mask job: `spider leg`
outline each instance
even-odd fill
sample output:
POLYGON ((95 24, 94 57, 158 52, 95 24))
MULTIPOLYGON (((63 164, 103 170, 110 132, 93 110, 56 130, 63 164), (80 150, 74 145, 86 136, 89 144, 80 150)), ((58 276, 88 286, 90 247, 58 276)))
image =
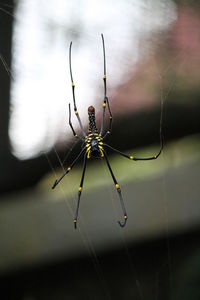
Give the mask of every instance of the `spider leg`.
POLYGON ((72 73, 71 58, 71 54, 72 42, 70 43, 69 54, 69 58, 70 74, 72 86, 73 101, 74 105, 74 112, 76 116, 80 126, 83 136, 86 136, 86 134, 83 128, 83 126, 78 112, 76 104, 75 95, 75 85, 73 79, 72 73))
POLYGON ((110 134, 112 127, 112 115, 109 102, 107 95, 107 90, 106 73, 106 63, 105 50, 105 46, 103 34, 101 34, 102 40, 103 49, 104 65, 104 74, 103 78, 104 84, 104 97, 102 113, 101 125, 100 132, 101 136, 103 134, 104 126, 105 113, 106 105, 108 106, 109 116, 109 120, 110 120, 109 124, 109 128, 104 137, 108 134, 110 134))
POLYGON ((118 222, 121 227, 124 227, 126 224, 128 218, 127 215, 123 199, 120 187, 117 181, 111 168, 110 164, 108 160, 107 154, 106 153, 104 149, 103 153, 104 152, 105 159, 111 175, 113 180, 118 193, 122 209, 124 217, 124 221, 123 222, 119 221, 118 222))
POLYGON ((113 120, 112 115, 109 102, 107 96, 106 99, 107 97, 107 102, 109 113, 109 128, 105 134, 104 133, 103 139, 105 139, 107 135, 111 133, 112 127, 112 118, 113 120))
POLYGON ((75 137, 82 140, 82 138, 77 135, 73 127, 71 120, 71 107, 69 102, 69 124, 72 130, 74 137, 75 137))
POLYGON ((79 159, 82 154, 85 150, 85 147, 84 147, 79 154, 74 160, 70 166, 66 169, 63 175, 61 175, 61 177, 55 180, 54 185, 53 183, 52 189, 54 189, 59 183, 63 178, 65 175, 69 173, 79 159))
POLYGON ((86 167, 87 157, 87 153, 85 153, 83 167, 82 175, 80 185, 78 191, 78 198, 76 210, 74 221, 74 226, 76 230, 77 227, 78 212, 79 210, 80 200, 83 187, 83 185, 85 174, 86 167))
POLYGON ((146 161, 150 160, 154 160, 158 158, 162 152, 163 148, 163 139, 161 139, 161 143, 159 151, 156 155, 148 157, 140 158, 142 157, 137 157, 130 155, 130 156, 114 148, 107 144, 104 144, 104 147, 106 147, 123 156, 131 160, 137 161, 140 160, 146 161))

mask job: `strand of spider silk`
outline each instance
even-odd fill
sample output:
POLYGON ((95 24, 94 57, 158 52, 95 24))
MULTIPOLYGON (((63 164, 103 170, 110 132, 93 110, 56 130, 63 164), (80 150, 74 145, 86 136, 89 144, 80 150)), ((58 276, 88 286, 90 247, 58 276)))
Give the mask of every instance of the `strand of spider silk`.
MULTIPOLYGON (((168 266, 169 278, 169 288, 171 294, 172 288, 172 263, 170 246, 169 233, 169 226, 168 211, 166 195, 166 188, 165 173, 162 177, 162 186, 163 194, 162 198, 164 203, 164 212, 166 223, 165 231, 167 247, 168 266)), ((161 113, 162 115, 163 113, 163 107, 164 103, 172 90, 175 84, 176 80, 173 80, 168 89, 167 90, 166 94, 164 96, 163 87, 163 78, 160 74, 161 82, 160 88, 161 100, 161 113)), ((163 124, 162 125, 163 120, 163 116, 161 115, 160 122, 160 135, 162 135, 161 137, 163 140, 163 144, 164 142, 164 138, 162 130, 163 124)), ((163 149, 163 153, 164 155, 164 151, 163 149)), ((159 159, 162 159, 162 155, 161 158, 159 159)))
POLYGON ((66 155, 65 155, 63 160, 62 162, 63 166, 65 162, 68 158, 70 154, 76 146, 80 141, 79 139, 77 140, 76 140, 72 146, 68 149, 66 155))
POLYGON ((8 66, 8 65, 5 60, 1 53, 0 54, 0 59, 9 77, 9 78, 13 80, 14 79, 10 69, 8 66))
MULTIPOLYGON (((92 242, 90 238, 89 237, 88 231, 87 231, 85 223, 82 218, 80 213, 79 216, 79 222, 81 225, 81 229, 82 227, 85 234, 87 240, 91 253, 93 261, 93 263, 97 272, 99 276, 99 279, 102 285, 106 298, 107 299, 112 299, 108 288, 106 282, 104 278, 103 271, 96 252, 92 242)), ((79 229, 80 225, 78 228, 79 229)))
POLYGON ((137 292, 138 290, 139 299, 144 299, 144 298, 141 286, 139 279, 138 273, 136 268, 136 264, 134 260, 133 262, 133 257, 130 253, 130 251, 128 245, 126 241, 125 235, 125 231, 121 228, 119 227, 121 239, 123 243, 127 258, 128 262, 129 262, 129 266, 133 274, 134 279, 136 284, 137 292))
MULTIPOLYGON (((166 195, 166 187, 165 172, 162 177, 162 189, 163 193, 162 197, 164 205, 164 212, 166 223, 165 231, 167 247, 168 266, 169 270, 168 269, 169 275, 169 289, 171 294, 172 288, 172 263, 170 246, 169 233, 169 228, 168 209, 166 195)), ((161 114, 163 114, 163 107, 164 103, 172 90, 175 84, 176 80, 172 81, 165 95, 164 96, 163 87, 163 78, 160 74, 161 82, 160 90, 161 96, 161 114)), ((164 142, 164 138, 163 133, 161 129, 163 125, 161 122, 163 122, 163 119, 161 115, 160 121, 160 133, 162 134, 163 144, 164 142)), ((163 153, 164 155, 164 151, 163 149, 163 153)), ((161 158, 159 159, 162 159, 162 155, 161 158)))
POLYGON ((162 178, 162 185, 163 197, 162 195, 163 203, 164 212, 165 224, 165 232, 167 251, 168 264, 169 280, 169 297, 171 297, 172 287, 172 261, 171 252, 170 241, 169 226, 168 209, 168 204, 166 194, 166 184, 165 173, 164 171, 162 178))
MULTIPOLYGON (((57 178, 57 174, 53 166, 53 165, 50 160, 47 153, 44 152, 44 154, 52 171, 54 175, 55 178, 57 178)), ((73 215, 73 211, 71 207, 67 201, 67 205, 71 215, 73 215)), ((60 189, 63 195, 64 198, 65 196, 64 191, 61 184, 60 186, 59 184, 59 189, 60 189)))
MULTIPOLYGON (((129 249, 124 237, 124 228, 122 228, 118 226, 118 230, 120 230, 120 236, 124 246, 126 255, 127 256, 128 264, 127 264, 130 268, 131 273, 132 271, 133 277, 134 282, 135 280, 137 291, 138 291, 139 299, 143 300, 143 295, 140 282, 138 278, 140 278, 139 277, 136 270, 135 264, 132 259, 129 249)), ((113 194, 110 189, 106 185, 107 193, 111 195, 110 196, 113 210, 115 217, 116 221, 118 217, 118 214, 116 206, 114 203, 116 203, 116 199, 113 199, 113 194)), ((105 179, 108 175, 107 169, 104 163, 103 168, 104 172, 105 170, 105 179)), ((133 298, 135 295, 134 290, 134 286, 133 289, 133 298)), ((112 181, 111 182, 112 184, 112 181)))
MULTIPOLYGON (((56 178, 57 178, 57 174, 54 167, 53 166, 53 165, 50 160, 47 153, 44 153, 45 156, 52 171, 55 177, 56 178)), ((71 215, 73 218, 74 213, 73 215, 73 211, 71 207, 67 201, 67 204, 71 215)), ((62 187, 62 185, 59 185, 59 187, 62 192, 64 199, 66 196, 64 190, 62 187)), ((61 161, 59 157, 58 152, 57 155, 59 159, 60 163, 61 161)), ((62 168, 62 164, 61 162, 61 166, 62 168)), ((55 151, 57 152, 56 149, 55 151)))
MULTIPOLYGON (((164 96, 163 87, 163 78, 167 73, 173 65, 175 65, 176 60, 177 60, 180 55, 181 54, 177 54, 171 62, 171 63, 167 65, 167 67, 163 70, 162 74, 158 71, 161 82, 161 91, 163 102, 164 103, 173 89, 177 80, 176 79, 172 80, 168 88, 166 93, 165 94, 164 96)), ((182 53, 181 55, 181 64, 180 64, 181 66, 185 63, 186 59, 186 58, 182 53)))
MULTIPOLYGON (((120 227, 119 229, 121 233, 121 238, 123 242, 126 253, 128 260, 130 266, 134 275, 134 279, 136 282, 136 284, 140 299, 143 299, 143 295, 140 283, 138 279, 137 271, 132 257, 131 257, 129 249, 125 239, 124 232, 120 227)), ((163 112, 164 102, 166 99, 174 84, 174 81, 172 84, 169 89, 168 93, 167 93, 164 98, 163 93, 163 85, 161 81, 160 90, 160 124, 159 129, 160 141, 162 141, 163 137, 162 127, 163 125, 163 112)), ((112 203, 115 214, 116 215, 117 215, 115 206, 113 203, 113 199, 111 198, 112 199, 112 203)), ((162 82, 162 77, 159 73, 160 77, 160 78, 162 82)))
MULTIPOLYGON (((96 255, 92 254, 95 252, 91 251, 90 247, 88 247, 88 239, 85 238, 84 235, 81 230, 79 226, 78 228, 77 228, 83 242, 85 249, 89 252, 87 253, 91 256, 92 262, 98 274, 99 270, 98 269, 98 263, 96 263, 97 257, 96 259, 96 255)), ((52 171, 54 174, 55 178, 57 178, 57 175, 55 170, 47 154, 45 152, 45 155, 52 171)), ((73 218, 73 211, 71 207, 67 201, 64 202, 66 202, 71 215, 73 218)), ((62 185, 59 185, 59 189, 60 189, 63 195, 64 200, 66 196, 62 187, 62 185)), ((79 223, 81 220, 81 215, 79 212, 79 223)), ((58 154, 56 150, 55 150, 57 154, 59 160, 61 163, 61 161, 58 154)), ((110 299, 110 298, 111 297, 107 298, 110 299)), ((61 165, 62 167, 62 162, 61 165)))
MULTIPOLYGON (((81 235, 81 236, 85 235, 84 240, 88 241, 87 242, 89 253, 91 255, 93 262, 95 268, 99 276, 99 278, 101 282, 106 295, 106 298, 109 299, 111 298, 108 292, 107 291, 106 283, 104 279, 102 270, 97 256, 96 252, 92 243, 89 237, 88 233, 86 229, 85 223, 82 218, 81 215, 80 211, 79 213, 79 223, 83 225, 82 226, 78 226, 78 230, 81 235), (82 230, 80 229, 81 227, 82 229, 82 230), (82 232, 83 230, 83 234, 82 232)), ((54 149, 59 162, 64 172, 64 170, 65 170, 58 153, 56 150, 55 146, 54 149)))
MULTIPOLYGON (((174 81, 170 87, 170 91, 164 96, 163 93, 163 89, 162 76, 160 76, 161 80, 160 91, 160 124, 159 128, 160 140, 162 140, 164 139, 163 134, 163 116, 164 102, 169 94, 174 84, 174 81)), ((132 269, 135 274, 136 279, 136 283, 140 297, 140 299, 143 299, 143 295, 141 287, 139 280, 137 280, 138 277, 136 267, 135 269, 135 265, 129 251, 128 246, 125 239, 124 232, 121 228, 121 237, 123 241, 124 245, 127 255, 130 265, 132 269)), ((168 247, 168 255, 170 254, 169 249, 168 247)))
MULTIPOLYGON (((80 211, 79 213, 79 224, 83 225, 82 226, 78 226, 78 228, 77 228, 81 236, 83 237, 83 233, 85 235, 84 237, 84 241, 86 241, 85 245, 86 244, 92 259, 93 263, 98 275, 99 275, 99 278, 105 292, 106 298, 109 299, 111 298, 109 294, 108 289, 106 285, 106 283, 104 279, 102 270, 97 256, 96 252, 86 229, 85 223, 82 218, 81 213, 80 211), (82 227, 82 231, 81 229, 82 227)), ((65 170, 58 153, 56 150, 55 146, 54 148, 53 148, 63 171, 65 170)))
MULTIPOLYGON (((14 80, 13 74, 12 73, 2 54, 0 52, 0 60, 2 63, 2 64, 4 67, 8 75, 11 80, 14 80)), ((14 13, 12 13, 6 9, 1 7, 3 6, 2 5, 8 8, 14 9, 14 6, 5 4, 6 3, 1 3, 0 1, 1 8, 0 6, 0 11, 12 17, 13 19, 17 17, 16 16, 14 13)))
MULTIPOLYGON (((15 10, 15 6, 11 5, 10 5, 3 3, 0 2, 0 11, 8 15, 14 19, 16 19, 16 14, 13 13, 2 7, 3 6, 8 8, 12 8, 10 9, 15 10)), ((0 52, 0 60, 2 63, 6 71, 10 78, 10 79, 14 80, 14 78, 11 71, 2 54, 0 52)))
MULTIPOLYGON (((101 268, 100 265, 96 252, 88 235, 85 224, 82 219, 81 214, 80 212, 79 214, 79 223, 80 223, 84 226, 78 226, 78 228, 77 228, 85 247, 92 259, 93 264, 98 275, 104 291, 105 293, 106 299, 111 299, 110 295, 109 294, 108 289, 106 285, 106 283, 103 277, 103 273, 101 268)), ((59 162, 62 169, 65 170, 60 158, 60 157, 54 146, 53 148, 54 150, 59 162)), ((67 201, 68 208, 69 206, 70 214, 73 216, 72 208, 71 207, 67 201)), ((57 176, 52 164, 50 163, 50 165, 55 175, 56 178, 57 176)), ((61 184, 60 187, 63 193, 64 198, 65 198, 65 194, 63 189, 62 188, 61 184)), ((50 162, 49 157, 48 159, 47 157, 48 162, 50 162)))
MULTIPOLYGON (((14 17, 14 14, 13 14, 7 10, 1 7, 0 6, 0 10, 4 13, 12 17, 14 17)), ((3 4, 1 3, 0 3, 1 6, 3 4)), ((13 8, 11 5, 10 8, 13 8)))

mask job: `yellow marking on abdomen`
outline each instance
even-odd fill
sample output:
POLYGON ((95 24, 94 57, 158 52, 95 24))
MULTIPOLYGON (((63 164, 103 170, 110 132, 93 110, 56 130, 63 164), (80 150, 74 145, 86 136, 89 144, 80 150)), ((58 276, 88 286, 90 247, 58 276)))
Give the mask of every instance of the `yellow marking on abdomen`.
POLYGON ((101 157, 104 157, 104 154, 101 148, 99 148, 101 155, 101 157))
POLYGON ((90 148, 92 147, 88 148, 87 158, 89 159, 91 155, 90 148))

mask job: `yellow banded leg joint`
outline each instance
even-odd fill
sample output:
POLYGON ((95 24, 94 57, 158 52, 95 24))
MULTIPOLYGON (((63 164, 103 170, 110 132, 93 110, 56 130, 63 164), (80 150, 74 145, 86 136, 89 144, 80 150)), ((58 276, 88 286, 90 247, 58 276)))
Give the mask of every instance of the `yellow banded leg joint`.
POLYGON ((79 187, 78 191, 81 192, 82 192, 82 187, 79 187))
POLYGON ((135 158, 132 156, 130 156, 130 160, 133 160, 135 158))
POLYGON ((74 111, 76 116, 77 114, 78 116, 78 111, 77 110, 74 111))
POLYGON ((77 220, 75 218, 73 222, 74 222, 74 226, 76 230, 77 227, 77 220))
POLYGON ((105 76, 104 74, 103 79, 106 79, 106 75, 105 76))
POLYGON ((75 85, 73 81, 72 83, 72 87, 75 87, 75 85))
POLYGON ((67 169, 68 173, 71 169, 71 167, 68 167, 67 169))
POLYGON ((115 185, 116 189, 119 189, 120 187, 118 183, 116 184, 115 185))
POLYGON ((106 107, 106 103, 104 101, 103 106, 104 107, 106 107))

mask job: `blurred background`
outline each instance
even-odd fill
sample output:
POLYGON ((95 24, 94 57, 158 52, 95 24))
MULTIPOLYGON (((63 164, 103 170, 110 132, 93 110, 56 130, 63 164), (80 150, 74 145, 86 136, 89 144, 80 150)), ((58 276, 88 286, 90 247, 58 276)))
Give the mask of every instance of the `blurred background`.
MULTIPOLYGON (((39 300, 48 299, 155 299, 200 299, 200 207, 199 196, 200 158, 199 121, 200 105, 200 1, 128 0, 77 1, 59 0, 43 1, 23 0, 15 1, 7 0, 0 3, 0 91, 1 98, 0 121, 1 142, 0 153, 0 271, 1 299, 39 300), (134 162, 109 151, 109 161, 121 187, 128 216, 126 228, 120 228, 117 222, 122 216, 119 199, 104 160, 94 158, 88 162, 79 213, 78 228, 74 230, 73 221, 82 169, 82 158, 68 176, 53 191, 51 188, 55 180, 80 152, 81 145, 75 141, 68 124, 68 103, 72 103, 71 86, 68 57, 69 45, 72 40, 72 64, 77 104, 85 131, 88 127, 87 107, 91 105, 95 106, 98 126, 100 124, 103 95, 103 57, 101 34, 105 37, 107 72, 107 91, 113 116, 113 130, 106 142, 115 148, 138 157, 153 156, 159 151, 160 107, 163 102, 163 119, 162 123, 164 144, 163 152, 156 161, 134 162)), ((77 133, 82 134, 74 115, 72 120, 77 133)))

